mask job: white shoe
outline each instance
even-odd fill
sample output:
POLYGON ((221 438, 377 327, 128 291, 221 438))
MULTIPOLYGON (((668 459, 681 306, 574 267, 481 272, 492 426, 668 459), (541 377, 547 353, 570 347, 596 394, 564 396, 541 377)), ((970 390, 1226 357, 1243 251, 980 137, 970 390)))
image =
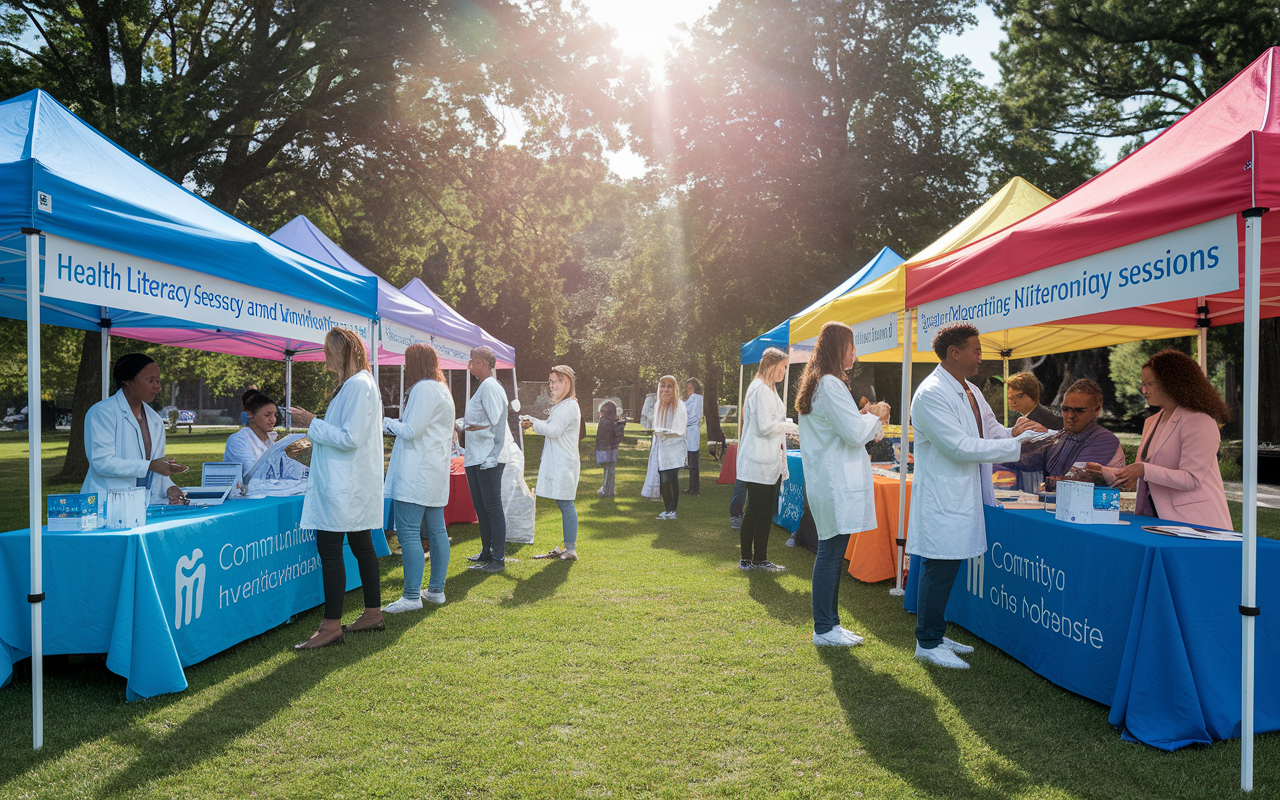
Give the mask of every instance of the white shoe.
POLYGON ((419 610, 423 607, 421 598, 415 599, 410 599, 402 597, 382 609, 386 613, 397 613, 414 610, 419 610))
POLYGON ((944 667, 958 669, 967 669, 971 666, 961 659, 949 649, 943 646, 939 646, 932 649, 926 649, 917 644, 915 655, 916 659, 944 667))
POLYGON ((974 648, 954 641, 948 638, 944 637, 940 646, 948 649, 952 652, 959 655, 970 654, 974 652, 974 648))
POLYGON ((843 646, 848 647, 855 646, 861 643, 861 637, 857 637, 857 642, 848 637, 853 634, 846 635, 848 632, 837 626, 823 634, 813 633, 813 644, 821 646, 843 646))
POLYGON ((794 533, 786 540, 785 545, 786 547, 793 548, 796 546, 796 539, 794 533))
POLYGON ((863 637, 838 625, 833 630, 839 631, 845 638, 849 640, 851 645, 854 646, 861 645, 864 641, 863 637))
POLYGON ((656 520, 666 520, 670 518, 669 515, 670 512, 665 512, 665 511, 656 516, 656 520))
POLYGON ((423 593, 422 599, 433 604, 444 604, 446 599, 443 591, 435 592, 428 591, 423 593))

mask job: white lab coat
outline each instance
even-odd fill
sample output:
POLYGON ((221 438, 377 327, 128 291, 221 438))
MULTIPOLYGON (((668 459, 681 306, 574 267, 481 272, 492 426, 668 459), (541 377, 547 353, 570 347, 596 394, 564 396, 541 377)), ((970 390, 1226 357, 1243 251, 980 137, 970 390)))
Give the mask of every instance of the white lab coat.
POLYGON ((700 424, 703 411, 703 396, 695 393, 685 400, 686 416, 686 451, 691 452, 699 450, 701 437, 700 424))
POLYGON ((828 539, 838 535, 855 533, 876 528, 874 493, 870 461, 865 445, 882 433, 879 417, 861 413, 843 381, 832 375, 822 375, 813 396, 811 412, 800 416, 799 425, 802 463, 804 472, 806 496, 813 515, 819 539, 828 539))
POLYGON ((454 404, 446 384, 433 378, 417 381, 410 391, 402 419, 384 418, 383 429, 396 437, 386 474, 384 495, 395 500, 430 507, 445 507, 449 498, 454 404))
POLYGON ((475 392, 466 405, 463 418, 464 426, 481 425, 483 429, 467 431, 464 461, 464 466, 479 466, 489 468, 508 461, 503 454, 504 437, 501 431, 507 428, 507 411, 508 403, 505 391, 494 376, 490 376, 480 383, 475 392))
POLYGON ((977 425, 963 385, 939 365, 915 392, 911 407, 915 461, 906 552, 926 558, 961 560, 984 554, 987 546, 983 505, 996 505, 991 479, 992 463, 1018 461, 1022 441, 1010 437, 1010 429, 1001 425, 979 390, 969 383, 982 418, 984 436, 979 438, 977 425))
POLYGON ((676 398, 674 411, 670 415, 670 419, 663 419, 660 406, 655 407, 653 445, 657 450, 658 470, 677 469, 684 465, 687 459, 686 442, 686 410, 683 402, 676 398))
POLYGON ((736 460, 736 475, 739 480, 758 484, 773 485, 780 479, 789 478, 786 456, 786 433, 796 431, 796 425, 786 420, 784 403, 775 390, 756 378, 748 388, 743 406, 736 460))
POLYGON ((536 483, 536 496, 556 500, 574 500, 580 476, 579 431, 581 412, 576 399, 567 398, 553 405, 546 421, 533 419, 532 431, 545 437, 536 483))
POLYGON ((141 428, 121 390, 112 396, 93 405, 85 416, 84 445, 90 465, 80 493, 101 492, 105 494, 108 490, 136 487, 138 478, 150 479, 149 504, 167 504, 167 489, 175 483, 169 478, 149 471, 150 462, 165 455, 166 440, 164 422, 158 413, 147 404, 142 405, 148 426, 151 444, 151 454, 144 453, 141 428))
MULTIPOLYGON (((276 431, 268 431, 268 441, 263 441, 247 426, 235 432, 228 438, 224 453, 223 463, 239 463, 242 467, 242 478, 246 484, 249 482, 247 472, 274 443, 278 435, 276 431)), ((264 465, 260 472, 260 477, 271 479, 301 480, 308 477, 308 468, 298 461, 282 455, 277 464, 264 465)))
POLYGON ((363 370, 348 378, 330 403, 323 419, 317 418, 309 426, 308 437, 313 446, 309 480, 304 500, 300 528, 341 532, 381 529, 384 521, 383 484, 383 441, 381 433, 381 395, 372 375, 363 370))

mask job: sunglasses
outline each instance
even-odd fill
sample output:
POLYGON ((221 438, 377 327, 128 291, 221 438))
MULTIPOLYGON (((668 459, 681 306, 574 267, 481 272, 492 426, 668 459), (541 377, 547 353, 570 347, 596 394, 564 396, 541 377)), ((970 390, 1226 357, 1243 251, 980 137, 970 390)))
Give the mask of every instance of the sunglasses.
POLYGON ((1073 407, 1063 406, 1062 409, 1063 414, 1080 415, 1095 409, 1092 407, 1073 407))

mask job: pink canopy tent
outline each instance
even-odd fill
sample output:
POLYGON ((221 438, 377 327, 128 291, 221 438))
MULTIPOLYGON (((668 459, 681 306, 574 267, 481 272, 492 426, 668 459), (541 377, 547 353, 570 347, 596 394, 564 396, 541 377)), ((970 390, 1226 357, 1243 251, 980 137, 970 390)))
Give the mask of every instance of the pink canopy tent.
POLYGON ((941 322, 956 317, 974 322, 984 333, 1006 327, 1010 305, 1021 304, 1026 315, 1026 293, 1051 301, 1033 309, 1052 321, 1055 290, 1077 291, 1067 281, 1084 279, 1084 289, 1094 275, 1141 282, 1133 303, 1123 307, 1100 291, 1087 300, 1057 304, 1068 309, 1090 303, 1098 313, 1070 317, 1069 322, 1187 327, 1188 331, 1241 322, 1245 327, 1243 438, 1244 472, 1242 575, 1241 787, 1252 790, 1254 663, 1256 608, 1256 513, 1259 319, 1280 315, 1280 219, 1265 212, 1280 206, 1280 48, 1272 47, 1219 91, 1135 153, 1047 207, 996 234, 918 266, 907 275, 907 305, 920 308, 919 317, 941 322), (1192 287, 1220 263, 1228 282, 1216 290, 1194 293, 1176 287, 1192 287), (1219 259, 1209 263, 1214 249, 1197 250, 1197 239, 1217 244, 1219 259))

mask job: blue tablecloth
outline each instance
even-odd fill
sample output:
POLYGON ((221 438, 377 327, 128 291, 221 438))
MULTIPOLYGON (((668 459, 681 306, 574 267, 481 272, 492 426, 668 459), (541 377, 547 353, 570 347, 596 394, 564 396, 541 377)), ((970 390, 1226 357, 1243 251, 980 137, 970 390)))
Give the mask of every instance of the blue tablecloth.
MULTIPOLYGON (((1132 524, 1087 526, 1061 522, 1045 511, 985 509, 988 553, 961 566, 945 615, 1060 686, 1111 707, 1110 721, 1128 738, 1167 750, 1238 737, 1241 717, 1241 545, 1174 538, 1142 531, 1141 525, 1157 524, 1152 518, 1122 515, 1132 524)), ((1272 611, 1257 618, 1255 728, 1258 733, 1280 730, 1280 622, 1275 612, 1280 606, 1280 541, 1258 540, 1259 606, 1272 611)), ((915 612, 919 558, 913 556, 904 601, 905 610, 915 612)))
MULTIPOLYGON (((43 536, 44 591, 44 653, 107 653, 107 668, 127 679, 126 696, 131 700, 188 688, 182 669, 287 621, 292 614, 317 606, 323 601, 321 573, 313 532, 300 529, 302 497, 230 501, 216 508, 187 509, 132 531, 47 532, 43 536)), ((27 530, 0 533, 0 686, 10 681, 13 662, 30 656, 30 612, 28 603, 30 551, 27 530)), ((347 590, 360 586, 358 570, 348 547, 346 551, 347 590)), ((372 542, 380 557, 390 554, 384 535, 375 531, 372 542)))
POLYGON ((772 519, 775 523, 792 533, 796 533, 803 515, 805 498, 804 491, 804 474, 800 450, 788 450, 787 454, 788 478, 783 483, 779 493, 779 509, 772 519))

